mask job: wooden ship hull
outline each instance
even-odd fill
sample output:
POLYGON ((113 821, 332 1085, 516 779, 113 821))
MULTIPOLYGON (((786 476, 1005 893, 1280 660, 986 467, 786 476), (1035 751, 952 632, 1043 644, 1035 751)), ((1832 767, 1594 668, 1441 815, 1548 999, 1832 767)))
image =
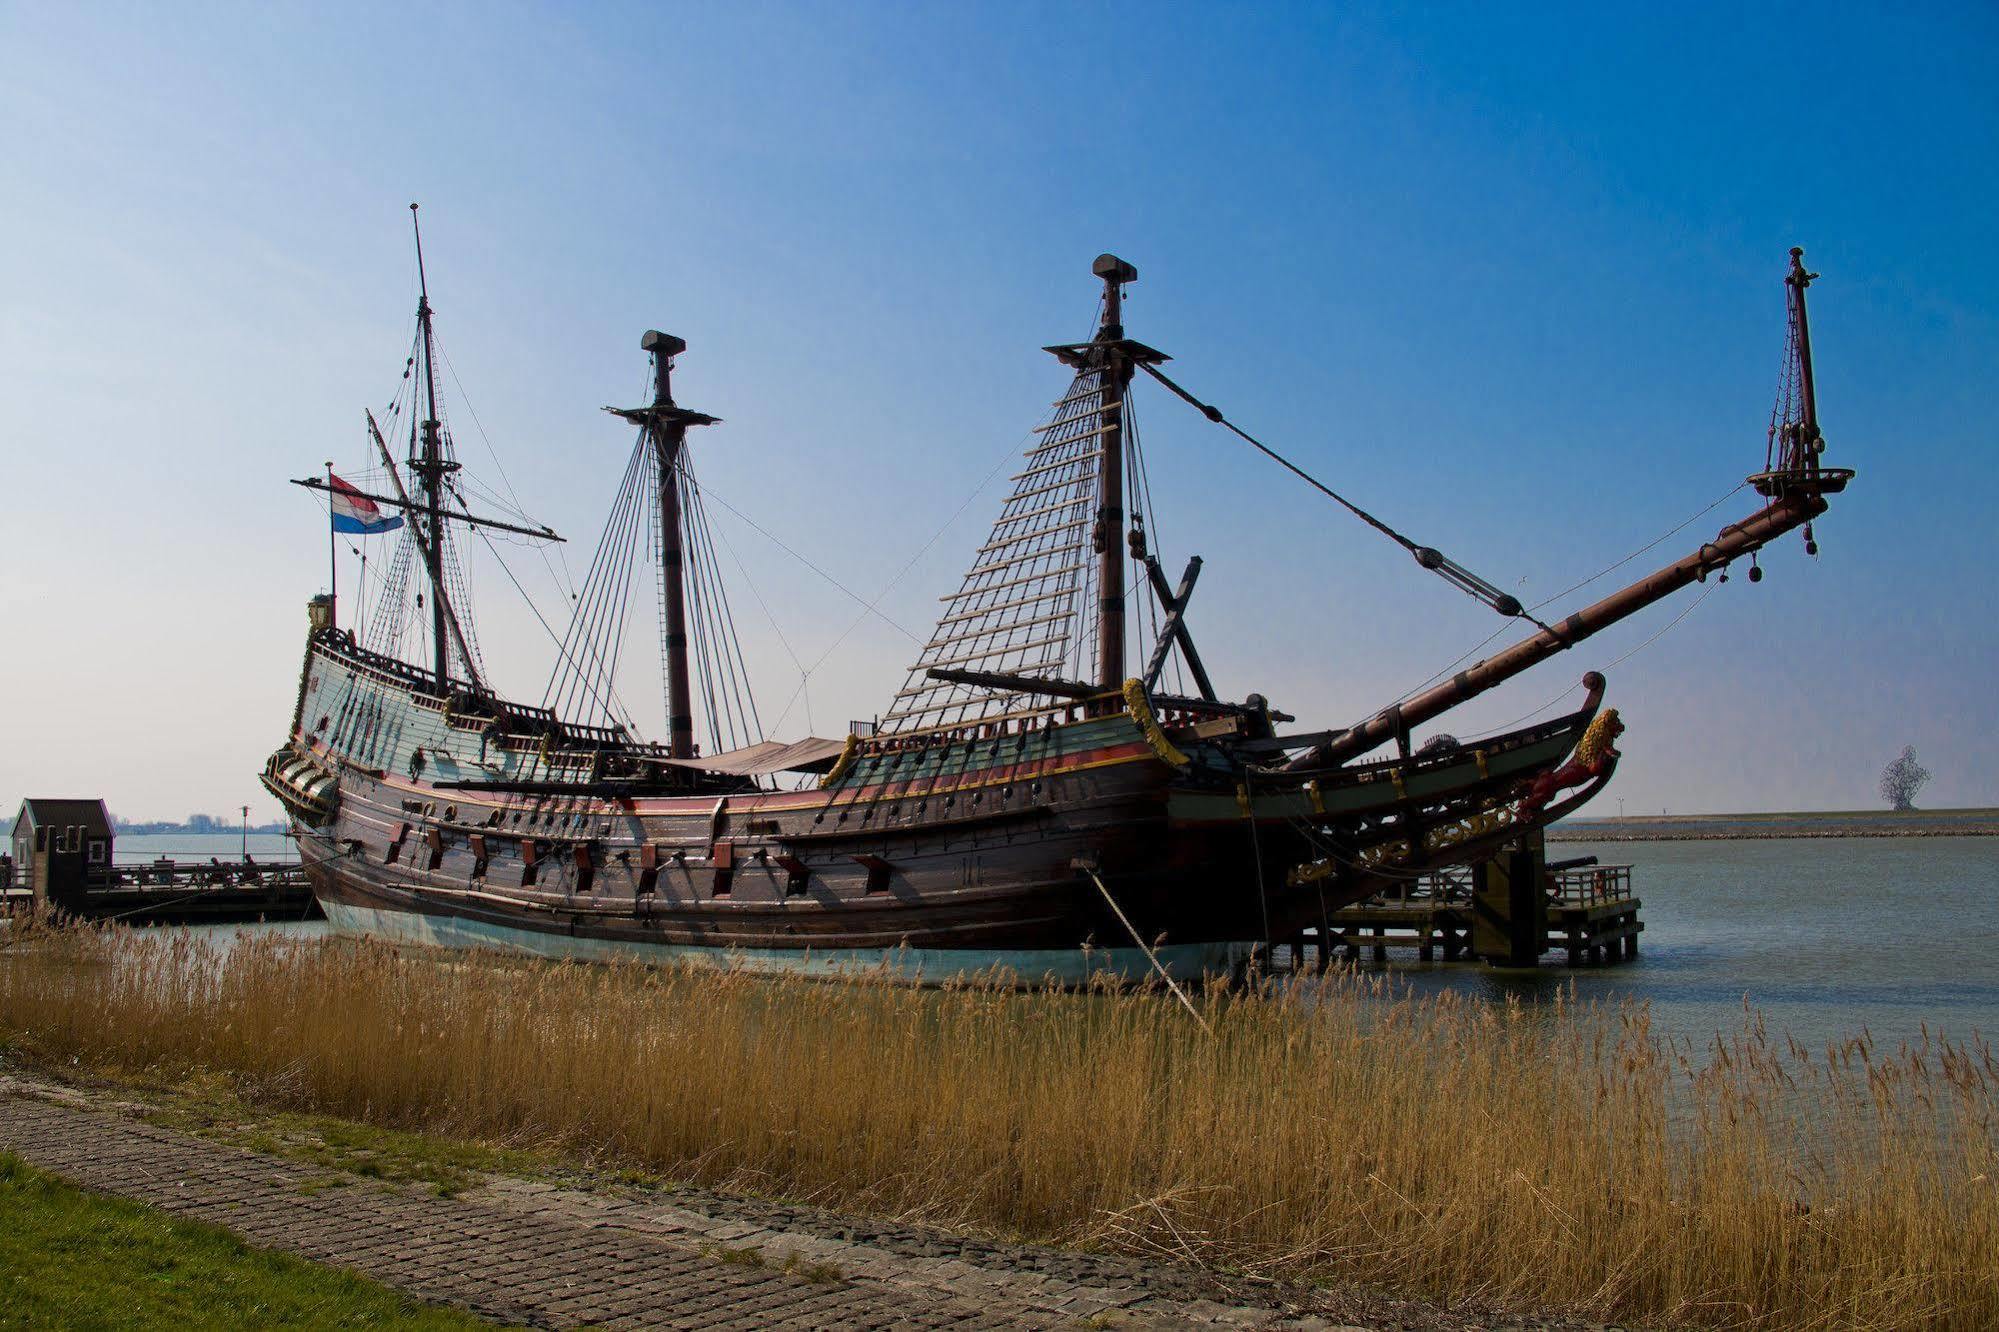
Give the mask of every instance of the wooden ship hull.
MULTIPOLYGON (((1598 713, 1599 688, 1578 712, 1463 749, 1381 763, 1244 778, 1211 717, 1130 707, 1092 718, 1082 704, 979 727, 977 736, 930 736, 855 746, 842 769, 808 790, 644 795, 550 778, 541 741, 553 719, 524 708, 451 713, 398 663, 371 658, 337 630, 313 631, 297 730, 266 767, 265 783, 289 808, 309 878, 335 929, 421 943, 505 948, 553 957, 715 957, 752 968, 878 968, 935 979, 1003 968, 1028 981, 1145 976, 1148 946, 1169 971, 1196 976, 1240 966, 1266 941, 1324 924, 1327 914, 1401 876, 1486 855, 1575 806, 1578 798, 1523 816, 1521 795, 1568 759, 1598 713)), ((613 748, 592 766, 616 767, 613 748)))
MULTIPOLYGON (((430 668, 383 650, 380 610, 366 639, 338 626, 333 596, 315 597, 292 731, 262 776, 289 813, 314 892, 335 929, 397 940, 575 958, 709 959, 752 968, 890 972, 930 981, 1004 971, 1024 983, 1229 973, 1351 903, 1435 869, 1538 845, 1539 830, 1600 792, 1616 768, 1618 722, 1595 672, 1577 711, 1466 744, 1441 736, 1413 749, 1412 729, 1813 520, 1850 474, 1821 470, 1803 319, 1804 271, 1793 253, 1793 339, 1804 373, 1806 415, 1754 482, 1769 503, 1681 560, 1551 625, 1434 550, 1416 545, 1308 476, 1304 478, 1409 550, 1422 567, 1539 632, 1350 728, 1292 736, 1260 695, 1225 703, 1210 684, 1185 619, 1200 560, 1173 590, 1146 547, 1145 498, 1124 396, 1140 370, 1298 473, 1157 370, 1165 355, 1123 337, 1120 294, 1137 270, 1107 255, 1093 269, 1104 285, 1097 338, 1048 349, 1075 372, 999 516, 887 716, 843 739, 724 745, 716 678, 719 589, 701 584, 704 534, 685 435, 717 420, 675 405, 668 375, 681 340, 651 332, 655 401, 617 414, 640 427, 639 440, 543 707, 509 703, 485 682, 448 549, 447 520, 551 538, 547 530, 471 517, 456 491, 432 381, 428 296, 418 306, 423 412, 412 412, 408 469, 422 488, 412 499, 372 414, 368 423, 393 495, 374 496, 409 519, 398 567, 427 574, 430 668), (621 623, 628 580, 596 575, 652 505, 669 740, 647 745, 617 716, 608 668, 618 649, 582 639, 589 624, 621 623), (1127 558, 1143 567, 1158 601, 1149 660, 1127 671, 1127 558), (711 752, 697 752, 691 662, 701 673, 711 752), (1198 691, 1169 693, 1160 684, 1169 660, 1184 667, 1198 691)), ((329 474, 320 488, 338 505, 361 493, 329 474)))

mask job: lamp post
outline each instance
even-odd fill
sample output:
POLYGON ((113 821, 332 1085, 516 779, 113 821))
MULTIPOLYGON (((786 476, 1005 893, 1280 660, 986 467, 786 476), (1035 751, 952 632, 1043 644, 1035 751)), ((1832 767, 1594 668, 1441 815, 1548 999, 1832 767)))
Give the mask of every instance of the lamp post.
POLYGON ((246 805, 241 807, 242 819, 242 851, 243 859, 247 862, 249 858, 247 846, 247 817, 250 808, 246 805))

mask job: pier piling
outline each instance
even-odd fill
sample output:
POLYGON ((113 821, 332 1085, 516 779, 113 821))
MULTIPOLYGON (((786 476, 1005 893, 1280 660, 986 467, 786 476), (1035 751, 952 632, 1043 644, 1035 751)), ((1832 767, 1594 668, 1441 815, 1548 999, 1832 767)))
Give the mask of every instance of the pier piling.
POLYGON ((1364 947, 1372 963, 1386 963, 1390 949, 1411 949, 1419 962, 1477 960, 1497 967, 1534 967, 1551 952, 1572 968, 1636 960, 1641 923, 1629 865, 1598 865, 1593 857, 1548 864, 1538 834, 1478 865, 1441 871, 1334 912, 1329 926, 1302 933, 1289 943, 1292 972, 1303 974, 1310 956, 1321 975, 1337 955, 1347 965, 1359 965, 1364 947))

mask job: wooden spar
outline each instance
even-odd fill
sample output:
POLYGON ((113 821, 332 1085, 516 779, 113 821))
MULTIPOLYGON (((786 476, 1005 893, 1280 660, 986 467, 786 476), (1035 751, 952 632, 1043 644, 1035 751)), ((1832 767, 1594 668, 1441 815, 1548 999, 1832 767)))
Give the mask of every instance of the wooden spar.
POLYGON ((1466 701, 1741 558, 1823 514, 1829 506, 1817 489, 1800 483, 1745 520, 1724 528, 1718 536, 1692 553, 1401 704, 1388 709, 1291 761, 1286 768, 1293 770, 1335 765, 1372 749, 1466 701))
POLYGON ((661 552, 664 590, 664 644, 667 657, 667 694, 670 756, 681 760, 693 757, 693 720, 685 607, 685 578, 678 462, 685 442, 687 422, 670 415, 674 407, 669 380, 673 357, 686 349, 684 339, 648 330, 640 345, 654 357, 655 383, 654 413, 650 427, 658 462, 661 552))
POLYGON ((1081 700, 1098 697, 1107 692, 1094 685, 1069 681, 1046 679, 1009 673, 945 668, 930 668, 925 672, 928 678, 945 682, 964 684, 1000 690, 1081 700))
POLYGON ((1797 333, 1796 351, 1801 388, 1803 447, 1779 460, 1779 470, 1750 476, 1749 484, 1771 501, 1753 516, 1723 529, 1716 539, 1694 552, 1470 668, 1406 702, 1389 708, 1289 762, 1287 770, 1336 765, 1394 738, 1406 739, 1410 730, 1605 628, 1754 552, 1799 526, 1806 529, 1808 552, 1815 553, 1809 524, 1829 507, 1824 495, 1842 490, 1854 474, 1848 469, 1822 469, 1817 461, 1820 449, 1805 292, 1815 275, 1804 270, 1801 248, 1793 248, 1786 282, 1797 333))
POLYGON ((1802 421, 1808 446, 1819 438, 1815 393, 1815 387, 1806 302, 1806 288, 1818 275, 1807 271, 1802 262, 1803 248, 1794 246, 1790 251, 1792 267, 1785 281, 1791 292, 1797 322, 1799 339, 1798 354, 1802 403, 1802 421))
MULTIPOLYGON (((433 584, 435 623, 442 625, 457 645, 469 680, 476 692, 487 692, 485 682, 479 678, 472 654, 468 649, 457 615, 451 607, 441 579, 433 584)), ((414 514, 418 507, 410 501, 385 440, 370 410, 364 409, 369 430, 381 456, 400 505, 406 513, 414 514)), ((441 554, 430 548, 423 527, 412 523, 411 530, 427 568, 441 563, 441 554)), ((448 675, 440 674, 436 677, 438 690, 446 695, 450 692, 448 675)))
POLYGON ((1148 692, 1155 687, 1171 648, 1177 641, 1203 701, 1214 702, 1218 698, 1184 621, 1184 612, 1203 563, 1199 555, 1190 558, 1178 590, 1170 588, 1156 556, 1147 555, 1144 563, 1151 584, 1167 615, 1143 677, 1148 692))
POLYGON ((607 411, 642 427, 653 444, 660 472, 661 555, 665 596, 664 618, 670 756, 683 759, 693 757, 693 719, 685 607, 685 580, 679 464, 689 426, 717 424, 720 418, 676 406, 671 396, 670 373, 673 358, 687 349, 684 339, 650 330, 641 337, 641 348, 654 356, 655 398, 650 406, 628 409, 606 407, 607 411))
MULTIPOLYGON (((550 529, 524 526, 476 516, 456 509, 446 511, 445 516, 448 520, 460 522, 472 527, 487 528, 566 544, 566 540, 550 529)), ((421 514, 425 509, 421 503, 361 490, 348 485, 344 492, 411 514, 421 514)), ((293 479, 292 484, 333 494, 336 488, 320 478, 293 479)))
POLYGON ((1103 424, 1100 457, 1098 508, 1094 538, 1098 556, 1099 633, 1097 684, 1105 691, 1121 688, 1125 677, 1125 620, 1124 575, 1125 537, 1123 419, 1123 397, 1135 368, 1120 346, 1125 335, 1121 320, 1122 285, 1137 278, 1136 268, 1113 255, 1102 254, 1094 263, 1092 272, 1103 280, 1105 291, 1104 318, 1096 340, 1102 349, 1097 357, 1103 424))

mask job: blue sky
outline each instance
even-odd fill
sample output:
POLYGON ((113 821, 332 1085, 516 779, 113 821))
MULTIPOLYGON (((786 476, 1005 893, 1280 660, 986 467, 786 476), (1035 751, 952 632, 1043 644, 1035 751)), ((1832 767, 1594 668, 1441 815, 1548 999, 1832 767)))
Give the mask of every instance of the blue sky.
MULTIPOLYGON (((1615 796, 1637 811, 1869 806, 1879 767, 1910 742, 1937 776, 1925 804, 1997 803, 1991 388, 1999 351, 1999 281, 1986 250, 1999 193, 1999 19, 1989 7, 1393 9, 1267 6, 123 7, 0 5, 0 447, 9 537, 0 556, 7 722, 0 795, 100 793, 131 817, 263 802, 253 775, 286 728, 309 596, 325 582, 324 513, 284 478, 364 459, 359 411, 394 392, 415 303, 405 204, 419 198, 461 456, 498 486, 471 410, 528 507, 569 536, 579 574, 632 440, 597 408, 641 392, 646 327, 686 336, 678 397, 727 421, 697 440, 704 483, 839 581, 920 637, 1001 499, 984 480, 1060 392, 1064 374, 1037 348, 1087 334, 1098 251, 1137 263, 1128 327, 1173 355, 1182 382, 1349 494, 1531 602, 1621 557, 1705 507, 1758 465, 1781 351, 1784 251, 1808 246, 1828 456, 1862 472, 1807 559, 1794 538, 1610 674, 1630 729, 1615 796)), ((1260 691, 1313 726, 1356 719, 1489 634, 1493 617, 1246 449, 1158 393, 1140 403, 1166 559, 1207 558, 1190 621, 1225 692, 1260 691)), ((737 609, 759 694, 780 704, 832 643, 805 696, 819 734, 883 709, 915 645, 852 600, 721 510, 717 530, 783 632, 740 589, 737 609)), ((1687 603, 1659 607, 1449 718, 1459 734, 1507 723, 1655 636, 1687 603)), ((475 569, 487 655, 502 686, 538 698, 552 650, 497 570, 475 569)), ((627 691, 642 722, 660 710, 640 658, 627 691)), ((553 611, 554 582, 532 557, 514 567, 553 611)), ((1748 512, 1739 494, 1698 526, 1748 512)))

